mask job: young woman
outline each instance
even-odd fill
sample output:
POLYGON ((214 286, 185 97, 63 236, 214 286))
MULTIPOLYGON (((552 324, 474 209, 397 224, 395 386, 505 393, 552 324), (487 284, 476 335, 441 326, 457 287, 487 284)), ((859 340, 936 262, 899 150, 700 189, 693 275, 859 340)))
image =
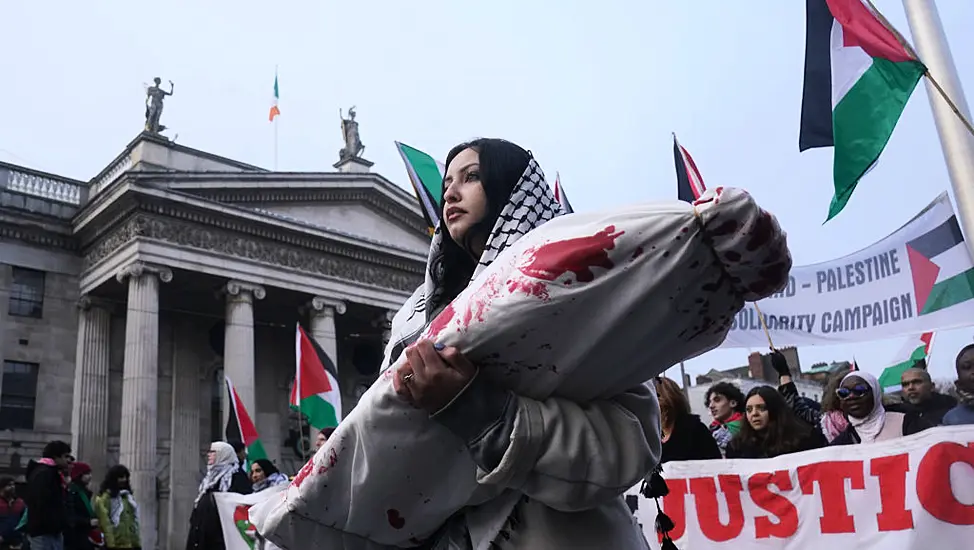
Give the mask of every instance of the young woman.
POLYGON ((750 390, 745 399, 745 408, 746 420, 737 436, 731 441, 727 451, 727 458, 768 458, 822 447, 826 445, 825 439, 819 430, 797 418, 780 393, 770 386, 759 386, 750 390))
POLYGON ((289 483, 288 477, 281 473, 271 461, 267 459, 257 459, 251 465, 250 479, 252 483, 252 491, 256 493, 268 488, 289 483))
POLYGON ((108 550, 136 550, 141 549, 140 520, 138 504, 131 490, 130 481, 130 471, 123 465, 115 465, 109 469, 101 485, 99 493, 95 498, 92 504, 100 527, 104 533, 105 545, 108 550))
POLYGON ((697 415, 692 414, 690 404, 683 392, 673 380, 665 377, 656 377, 655 382, 660 406, 662 433, 662 463, 673 461, 716 459, 721 458, 721 452, 716 441, 708 428, 697 415))
POLYGON ((198 493, 190 519, 190 530, 186 544, 186 550, 225 550, 225 542, 219 513, 213 496, 213 492, 233 492, 241 494, 248 494, 252 493, 251 483, 244 472, 240 469, 240 461, 232 445, 224 442, 212 442, 207 455, 207 471, 198 488, 198 493))
POLYGON ((852 371, 845 376, 836 392, 841 408, 848 418, 849 426, 832 441, 831 445, 847 445, 883 441, 917 433, 931 427, 931 423, 914 412, 905 413, 886 411, 882 403, 882 391, 876 378, 870 374, 859 371, 852 371))
POLYGON ((622 495, 655 467, 660 457, 658 405, 653 390, 642 384, 622 394, 582 405, 555 397, 541 401, 525 398, 490 383, 456 348, 435 347, 432 341, 416 341, 427 324, 464 289, 473 277, 522 236, 562 212, 532 154, 516 145, 499 139, 480 139, 454 147, 447 156, 441 208, 443 218, 433 237, 425 282, 396 314, 383 368, 389 368, 403 353, 409 362, 397 371, 394 383, 400 397, 427 411, 437 421, 466 442, 469 453, 480 468, 478 481, 494 497, 453 517, 428 544, 436 550, 483 548, 521 549, 536 548, 612 548, 618 550, 649 548, 622 495))

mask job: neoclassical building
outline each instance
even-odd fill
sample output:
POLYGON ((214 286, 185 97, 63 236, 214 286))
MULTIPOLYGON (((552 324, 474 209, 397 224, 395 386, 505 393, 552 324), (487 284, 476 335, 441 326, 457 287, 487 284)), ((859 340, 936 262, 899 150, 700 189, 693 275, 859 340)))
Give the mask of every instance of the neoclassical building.
POLYGON ((375 378, 391 315, 422 281, 429 236, 415 197, 369 169, 370 162, 352 156, 335 165, 336 173, 273 172, 180 145, 154 134, 142 133, 87 183, 0 162, 0 357, 4 362, 0 386, 0 471, 17 475, 48 439, 70 439, 77 458, 93 465, 97 483, 110 465, 121 462, 131 469, 134 492, 140 503, 145 548, 176 548, 183 544, 208 442, 222 438, 226 413, 224 375, 230 378, 253 417, 268 454, 286 470, 295 471, 305 431, 288 406, 288 389, 294 374, 295 324, 300 322, 337 363, 346 412, 375 378))

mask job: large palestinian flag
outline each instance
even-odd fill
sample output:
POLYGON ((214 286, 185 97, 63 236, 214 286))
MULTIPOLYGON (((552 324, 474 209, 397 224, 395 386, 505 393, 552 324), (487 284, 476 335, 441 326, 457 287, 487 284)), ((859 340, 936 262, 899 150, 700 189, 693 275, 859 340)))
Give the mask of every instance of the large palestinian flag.
POLYGON ((956 217, 952 215, 944 223, 925 234, 907 243, 906 248, 914 285, 914 294, 918 315, 929 314, 974 298, 974 268, 956 217))
POLYGON ((431 156, 419 150, 399 142, 395 142, 398 150, 402 158, 420 204, 431 234, 438 225, 440 220, 440 205, 442 197, 442 186, 445 173, 445 166, 431 156))
POLYGON ((912 336, 906 341, 894 358, 891 365, 885 368, 878 379, 880 385, 885 393, 901 390, 901 375, 907 370, 914 367, 919 361, 928 359, 934 336, 934 332, 927 332, 920 335, 912 336))
POLYGON ((863 0, 806 0, 807 24, 804 83, 799 144, 800 151, 821 147, 834 147, 833 173, 834 193, 828 215, 828 220, 838 214, 848 202, 859 181, 874 165, 890 138, 895 126, 920 78, 926 70, 913 53, 901 44, 896 33, 886 26, 863 0))
POLYGON ((291 393, 290 407, 306 416, 310 425, 319 430, 337 426, 342 417, 341 395, 338 382, 336 366, 315 340, 309 337, 299 324, 296 329, 296 373, 291 393))
POLYGON ((252 462, 258 459, 266 459, 267 455, 261 443, 255 426, 249 414, 236 391, 229 377, 225 377, 229 399, 230 407, 225 433, 227 442, 239 441, 243 443, 247 451, 247 461, 252 462))

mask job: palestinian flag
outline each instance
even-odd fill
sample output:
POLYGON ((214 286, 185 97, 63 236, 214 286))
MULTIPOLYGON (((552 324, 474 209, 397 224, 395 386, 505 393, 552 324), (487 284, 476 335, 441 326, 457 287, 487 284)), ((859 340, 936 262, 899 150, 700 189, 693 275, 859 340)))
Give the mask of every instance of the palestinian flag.
POLYGON ((677 178, 678 194, 678 199, 687 202, 692 203, 700 197, 706 189, 704 182, 700 174, 692 157, 686 149, 680 145, 674 132, 673 136, 675 165, 677 178))
POLYGON ((947 221, 929 232, 907 243, 906 248, 914 285, 914 297, 919 315, 932 313, 974 298, 974 264, 967 248, 956 216, 951 216, 947 221))
POLYGON ((411 182, 418 198, 431 234, 439 224, 440 218, 440 207, 445 166, 426 153, 399 142, 395 143, 402 158, 411 182))
POLYGON ((901 376, 908 368, 913 368, 918 361, 925 360, 929 355, 934 335, 934 332, 927 332, 917 336, 913 336, 908 339, 895 357, 892 365, 884 369, 878 380, 885 393, 893 392, 901 390, 901 376))
POLYGON ((554 186, 554 194, 565 213, 570 214, 574 212, 572 207, 565 194, 560 182, 560 174, 556 171, 556 178, 554 186))
POLYGON ((229 399, 230 407, 225 433, 227 442, 240 441, 245 445, 247 452, 247 458, 248 464, 262 458, 266 459, 267 455, 260 441, 258 433, 250 416, 244 405, 241 401, 229 377, 225 377, 229 399))
POLYGON ((800 151, 821 147, 834 147, 833 175, 834 193, 827 219, 833 218, 846 206, 858 182, 877 161, 890 138, 896 124, 920 78, 927 70, 913 53, 901 44, 895 31, 885 25, 877 14, 861 0, 806 0, 807 24, 804 85, 799 142, 800 151))
POLYGON ((299 324, 296 329, 296 374, 290 397, 290 407, 306 416, 310 425, 319 430, 338 426, 342 416, 341 396, 338 383, 336 366, 313 338, 309 338, 299 324))

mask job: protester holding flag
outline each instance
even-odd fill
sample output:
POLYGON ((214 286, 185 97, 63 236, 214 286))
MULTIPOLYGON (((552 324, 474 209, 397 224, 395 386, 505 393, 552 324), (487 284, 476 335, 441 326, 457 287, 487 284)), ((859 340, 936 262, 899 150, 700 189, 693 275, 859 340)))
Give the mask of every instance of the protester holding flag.
POLYGON ((845 376, 836 392, 842 409, 849 421, 849 427, 832 441, 831 445, 846 445, 884 441, 918 433, 933 426, 930 422, 922 418, 914 412, 904 413, 886 411, 882 402, 883 393, 876 377, 861 371, 852 371, 845 376))
POLYGON ((190 529, 186 545, 186 550, 225 550, 225 543, 219 511, 213 497, 213 492, 232 492, 240 494, 250 494, 252 490, 251 483, 246 474, 240 470, 239 460, 232 446, 227 443, 218 441, 212 443, 207 454, 207 471, 198 488, 198 493, 190 519, 190 529))
POLYGON ((959 353, 956 359, 957 380, 955 386, 960 403, 944 416, 944 425, 957 425, 974 424, 974 343, 963 348, 959 353))
POLYGON ((780 393, 770 386, 757 386, 749 391, 745 400, 746 421, 742 424, 740 432, 733 438, 728 447, 726 457, 751 459, 768 458, 824 447, 826 442, 820 431, 815 427, 802 422, 797 418, 780 393))

